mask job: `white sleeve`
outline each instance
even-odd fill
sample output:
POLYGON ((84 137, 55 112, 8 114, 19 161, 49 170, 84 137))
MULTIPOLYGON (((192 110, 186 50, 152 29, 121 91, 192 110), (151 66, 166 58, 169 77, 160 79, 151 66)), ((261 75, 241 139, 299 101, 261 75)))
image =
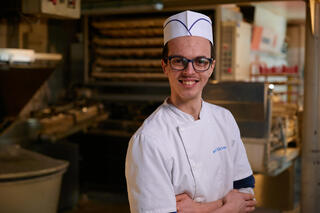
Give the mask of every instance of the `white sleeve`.
POLYGON ((129 143, 126 159, 126 167, 125 171, 127 183, 127 187, 131 213, 151 213, 176 212, 176 202, 175 195, 171 181, 171 168, 170 163, 165 157, 165 147, 160 146, 156 142, 155 138, 141 134, 139 134, 132 137, 129 143))
POLYGON ((250 194, 254 194, 254 192, 253 188, 249 187, 245 188, 242 188, 238 190, 241 192, 250 194))
POLYGON ((237 124, 234 118, 231 113, 231 112, 228 111, 229 116, 229 122, 231 133, 231 135, 230 133, 232 145, 231 154, 233 157, 234 166, 234 170, 233 172, 234 176, 233 180, 235 181, 243 179, 252 175, 253 173, 249 162, 247 156, 245 148, 243 143, 241 139, 240 132, 237 124))

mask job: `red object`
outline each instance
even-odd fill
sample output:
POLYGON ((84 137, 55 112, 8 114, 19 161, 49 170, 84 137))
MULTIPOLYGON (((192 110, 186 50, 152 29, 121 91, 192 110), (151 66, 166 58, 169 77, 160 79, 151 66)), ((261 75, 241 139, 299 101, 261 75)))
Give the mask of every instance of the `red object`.
POLYGON ((282 73, 292 74, 296 73, 294 74, 298 73, 298 66, 296 65, 291 67, 283 66, 282 71, 282 73))
POLYGON ((281 73, 283 68, 278 66, 274 66, 270 68, 268 73, 281 73))
POLYGON ((254 50, 259 50, 260 48, 260 43, 261 41, 263 28, 259 26, 254 26, 253 31, 251 43, 251 49, 254 50))
POLYGON ((275 35, 272 45, 274 48, 276 47, 277 43, 277 35, 275 35))
POLYGON ((264 66, 259 66, 259 70, 260 74, 267 74, 268 72, 268 68, 264 66))

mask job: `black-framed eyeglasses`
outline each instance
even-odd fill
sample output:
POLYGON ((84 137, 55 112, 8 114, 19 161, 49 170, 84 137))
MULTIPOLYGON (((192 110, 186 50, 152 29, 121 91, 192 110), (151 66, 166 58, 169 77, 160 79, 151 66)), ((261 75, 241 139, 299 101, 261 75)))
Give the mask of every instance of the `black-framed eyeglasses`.
POLYGON ((213 61, 213 58, 207 58, 202 56, 194 58, 195 59, 189 59, 182 56, 170 56, 166 58, 164 58, 165 61, 169 61, 170 66, 173 70, 177 71, 181 71, 186 69, 190 61, 192 63, 193 69, 197 72, 202 72, 207 71, 210 67, 213 61))

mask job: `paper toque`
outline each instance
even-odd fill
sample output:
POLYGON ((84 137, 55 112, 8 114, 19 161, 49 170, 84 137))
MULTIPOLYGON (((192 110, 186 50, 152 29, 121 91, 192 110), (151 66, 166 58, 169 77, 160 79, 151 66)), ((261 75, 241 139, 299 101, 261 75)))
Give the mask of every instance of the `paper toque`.
POLYGON ((203 14, 197 12, 189 11, 185 11, 180 13, 179 13, 170 17, 165 21, 163 26, 164 34, 164 44, 165 44, 170 40, 178 37, 185 36, 199 36, 207 39, 213 44, 212 26, 212 22, 210 18, 207 16, 203 14))

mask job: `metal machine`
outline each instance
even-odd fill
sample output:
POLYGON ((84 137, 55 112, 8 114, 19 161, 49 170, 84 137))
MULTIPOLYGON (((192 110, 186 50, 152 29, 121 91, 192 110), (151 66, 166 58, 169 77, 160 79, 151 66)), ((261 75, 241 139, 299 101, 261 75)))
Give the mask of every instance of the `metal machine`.
POLYGON ((238 124, 241 134, 242 139, 245 145, 248 157, 254 172, 261 173, 274 176, 282 172, 290 166, 299 153, 300 141, 298 126, 297 108, 283 104, 277 104, 272 102, 272 90, 269 89, 268 84, 254 82, 223 82, 225 83, 209 84, 204 93, 204 98, 210 102, 224 107, 230 110, 233 114, 238 124))
POLYGON ((49 17, 66 18, 80 18, 80 13, 81 1, 79 0, 23 0, 22 3, 22 12, 26 14, 29 14, 45 16, 49 17))

